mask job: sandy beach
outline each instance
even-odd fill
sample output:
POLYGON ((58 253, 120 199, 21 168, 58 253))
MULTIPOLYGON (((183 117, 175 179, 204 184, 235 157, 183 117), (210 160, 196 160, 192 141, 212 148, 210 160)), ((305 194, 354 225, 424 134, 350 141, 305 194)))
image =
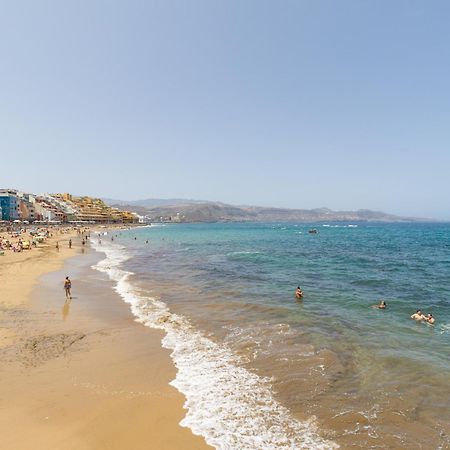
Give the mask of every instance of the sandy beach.
POLYGON ((81 247, 81 238, 76 233, 53 236, 42 247, 20 253, 7 252, 0 258, 0 350, 2 363, 0 369, 0 428, 2 432, 2 448, 15 449, 149 449, 209 449, 202 438, 193 435, 190 430, 178 425, 184 414, 183 407, 184 397, 168 384, 174 378, 175 370, 168 353, 160 346, 161 333, 136 323, 128 308, 111 288, 111 284, 104 275, 89 268, 102 257, 88 246, 81 247), (73 285, 72 302, 65 302, 62 284, 66 275, 70 275, 73 285), (73 249, 68 248, 68 238, 73 239, 73 249), (55 249, 55 240, 59 240, 60 250, 55 249))

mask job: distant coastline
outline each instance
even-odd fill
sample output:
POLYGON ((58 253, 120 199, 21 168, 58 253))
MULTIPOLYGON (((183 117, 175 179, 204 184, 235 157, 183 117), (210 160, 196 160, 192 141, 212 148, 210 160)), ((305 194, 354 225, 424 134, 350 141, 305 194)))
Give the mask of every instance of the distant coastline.
POLYGON ((112 223, 141 224, 156 222, 171 223, 275 222, 321 223, 334 222, 383 222, 387 223, 418 222, 440 222, 430 218, 407 217, 366 209, 351 211, 336 211, 328 208, 300 209, 225 204, 221 202, 187 199, 150 199, 134 201, 126 201, 86 196, 76 196, 69 193, 37 194, 28 193, 13 189, 0 189, 0 221, 14 223, 58 224, 62 223, 79 224, 112 223))
POLYGON ((390 222, 394 223, 405 222, 436 222, 433 219, 401 216, 365 209, 354 211, 335 211, 328 208, 304 209, 297 209, 251 206, 239 206, 215 202, 193 200, 171 199, 166 200, 158 199, 151 199, 127 202, 118 200, 102 199, 109 205, 120 209, 124 208, 139 215, 144 222, 196 223, 229 222, 354 222, 390 222))

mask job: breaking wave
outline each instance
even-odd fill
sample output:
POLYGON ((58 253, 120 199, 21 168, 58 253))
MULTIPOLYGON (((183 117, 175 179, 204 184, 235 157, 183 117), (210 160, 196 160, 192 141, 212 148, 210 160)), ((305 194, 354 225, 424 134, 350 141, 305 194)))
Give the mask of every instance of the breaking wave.
POLYGON ((105 253, 106 257, 93 268, 107 274, 115 283, 115 289, 129 306, 137 321, 149 327, 163 330, 166 334, 162 341, 163 347, 172 350, 171 356, 177 369, 176 378, 170 383, 186 397, 185 408, 187 412, 180 425, 190 428, 194 434, 203 436, 208 444, 218 449, 228 450, 281 449, 300 449, 317 450, 338 448, 338 444, 320 437, 314 416, 306 421, 300 421, 294 418, 287 409, 273 398, 270 380, 259 376, 243 368, 238 357, 225 345, 218 344, 193 327, 187 318, 171 312, 165 303, 148 295, 130 281, 134 273, 122 270, 122 264, 130 257, 123 246, 106 242, 103 246, 97 245, 92 239, 92 245, 97 251, 105 253))

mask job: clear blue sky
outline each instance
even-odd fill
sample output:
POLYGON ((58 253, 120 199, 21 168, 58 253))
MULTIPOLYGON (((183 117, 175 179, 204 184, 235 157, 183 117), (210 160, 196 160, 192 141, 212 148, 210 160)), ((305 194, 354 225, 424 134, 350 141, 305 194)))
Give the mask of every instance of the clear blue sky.
POLYGON ((0 15, 0 143, 1 165, 0 185, 37 192, 62 191, 124 199, 181 197, 214 200, 230 203, 307 208, 326 206, 335 209, 376 209, 394 213, 450 219, 450 1, 305 1, 223 0, 99 1, 95 0, 53 1, 2 1, 0 15))

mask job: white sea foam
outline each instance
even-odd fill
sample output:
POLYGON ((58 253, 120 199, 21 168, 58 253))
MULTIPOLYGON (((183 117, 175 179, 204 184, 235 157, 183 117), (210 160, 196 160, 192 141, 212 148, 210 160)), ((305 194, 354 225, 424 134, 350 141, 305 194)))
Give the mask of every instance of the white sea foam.
POLYGON ((359 226, 355 224, 341 225, 336 225, 322 224, 322 227, 333 228, 356 228, 359 226))
POLYGON ((171 313, 166 304, 147 295, 134 286, 128 279, 134 274, 121 269, 121 264, 129 258, 124 247, 108 243, 103 246, 98 245, 92 240, 93 247, 106 254, 106 258, 94 266, 97 270, 107 273, 116 284, 115 289, 129 305, 138 322, 153 328, 163 329, 166 334, 162 341, 163 346, 172 350, 171 356, 177 369, 176 378, 170 383, 186 396, 185 408, 188 412, 180 424, 190 428, 195 434, 203 436, 207 443, 218 449, 228 450, 281 449, 338 449, 338 445, 319 436, 314 417, 307 421, 299 421, 292 417, 288 410, 273 398, 269 381, 241 367, 239 359, 224 345, 219 345, 194 328, 185 317, 171 313))
POLYGON ((227 256, 236 255, 247 255, 256 254, 260 254, 260 252, 258 251, 234 251, 229 253, 228 252, 227 256))

